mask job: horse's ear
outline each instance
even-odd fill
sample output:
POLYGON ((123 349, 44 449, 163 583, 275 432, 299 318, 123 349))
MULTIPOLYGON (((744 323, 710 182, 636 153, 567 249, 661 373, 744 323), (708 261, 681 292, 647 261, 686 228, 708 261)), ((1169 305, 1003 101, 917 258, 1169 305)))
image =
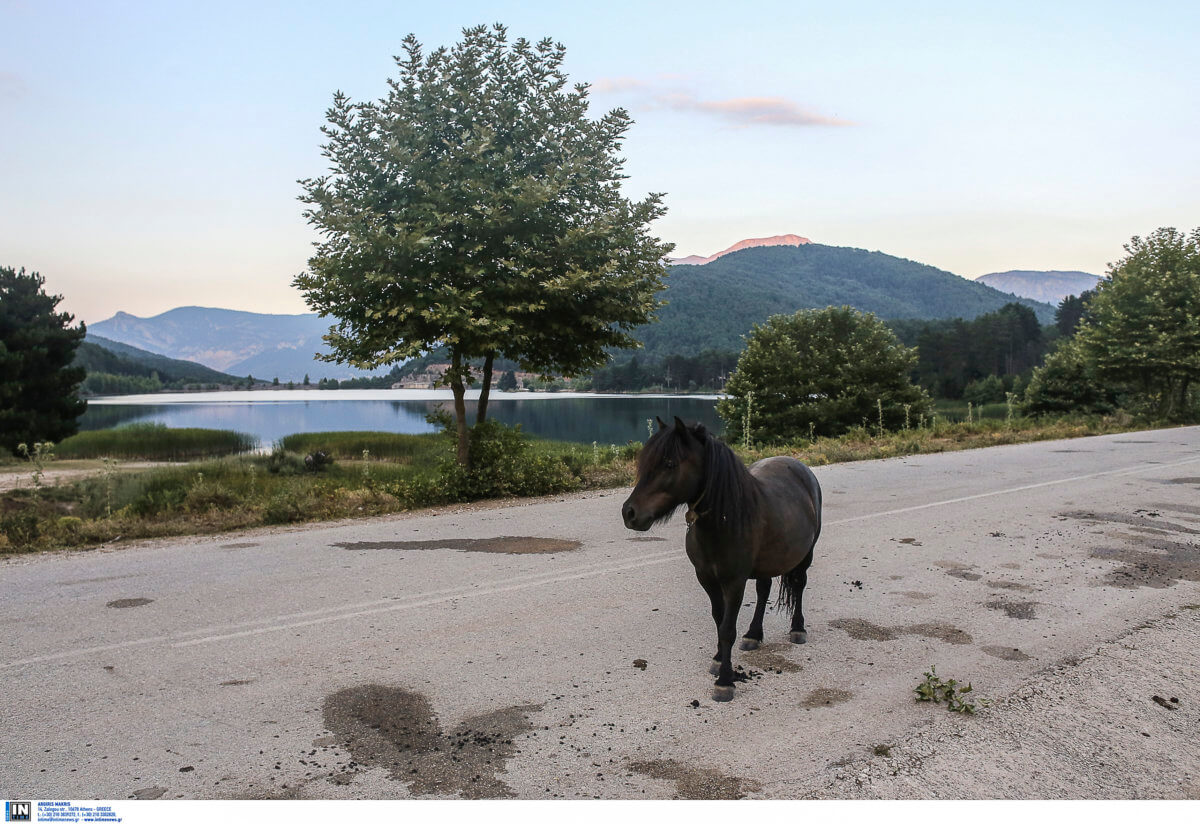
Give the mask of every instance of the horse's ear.
POLYGON ((703 424, 697 423, 691 430, 692 435, 701 443, 705 443, 707 439, 708 435, 707 431, 703 424))
POLYGON ((659 425, 660 430, 668 428, 668 424, 667 424, 658 416, 655 417, 659 425))
POLYGON ((686 441, 691 433, 689 429, 679 416, 674 416, 674 422, 677 433, 686 441))

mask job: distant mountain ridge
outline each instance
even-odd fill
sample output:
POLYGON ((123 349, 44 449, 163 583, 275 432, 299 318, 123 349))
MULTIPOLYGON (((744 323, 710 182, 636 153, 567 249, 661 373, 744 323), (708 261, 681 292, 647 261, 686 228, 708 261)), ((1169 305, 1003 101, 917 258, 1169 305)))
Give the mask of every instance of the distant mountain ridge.
POLYGON ((308 373, 314 382, 323 377, 341 379, 374 374, 343 365, 316 360, 315 354, 330 351, 321 337, 329 330, 330 321, 315 314, 293 315, 274 315, 233 310, 192 306, 173 309, 153 317, 142 318, 123 312, 89 326, 89 333, 170 358, 192 361, 223 372, 241 376, 253 375, 257 378, 299 381, 308 373))
POLYGON ((774 314, 789 314, 803 308, 822 308, 829 305, 849 305, 885 319, 975 318, 1014 301, 1031 308, 1043 324, 1051 322, 1055 311, 1051 305, 1009 295, 935 267, 877 252, 811 243, 792 245, 763 245, 723 254, 708 264, 672 266, 665 290, 658 295, 668 303, 659 312, 659 321, 634 331, 646 350, 640 357, 658 358, 673 354, 695 354, 705 349, 739 351, 750 328, 774 314))
POLYGON ((1105 278, 1081 271, 1060 271, 1013 270, 1004 272, 990 273, 976 278, 976 282, 982 283, 1000 291, 1056 305, 1068 296, 1077 296, 1084 291, 1092 289, 1105 278))
POLYGON ((793 234, 786 234, 760 238, 744 239, 721 251, 707 257, 696 255, 690 255, 683 258, 667 259, 671 265, 703 265, 729 254, 746 249, 767 246, 797 246, 813 243, 809 239, 793 234))

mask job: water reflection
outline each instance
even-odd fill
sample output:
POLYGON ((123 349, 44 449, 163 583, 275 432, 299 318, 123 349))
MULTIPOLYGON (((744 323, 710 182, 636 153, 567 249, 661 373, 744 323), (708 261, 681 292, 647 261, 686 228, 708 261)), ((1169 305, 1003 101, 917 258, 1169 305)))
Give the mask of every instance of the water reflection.
MULTIPOLYGON (((137 422, 161 423, 173 428, 195 427, 236 430, 256 436, 265 447, 286 435, 299 432, 364 430, 415 433, 434 431, 425 416, 440 407, 450 408, 444 400, 331 399, 324 392, 320 400, 272 400, 202 401, 191 395, 185 402, 155 403, 152 396, 139 396, 138 402, 124 403, 115 398, 91 403, 81 421, 82 430, 110 428, 137 422)), ((643 441, 647 436, 647 420, 659 415, 669 422, 676 415, 690 422, 698 420, 717 433, 722 429, 713 398, 629 396, 617 397, 552 396, 522 399, 510 396, 490 401, 489 417, 509 425, 520 424, 523 430, 538 437, 582 443, 622 444, 628 441, 643 441)), ((469 417, 474 420, 476 403, 467 401, 469 417)))

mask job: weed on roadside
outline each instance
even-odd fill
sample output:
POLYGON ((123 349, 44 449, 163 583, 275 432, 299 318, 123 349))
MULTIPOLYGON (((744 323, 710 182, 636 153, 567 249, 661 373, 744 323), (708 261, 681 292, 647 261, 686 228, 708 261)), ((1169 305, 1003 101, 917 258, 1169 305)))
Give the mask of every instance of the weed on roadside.
POLYGON ((914 688, 917 702, 946 703, 948 711, 966 714, 974 714, 977 708, 987 707, 991 703, 986 699, 967 700, 963 697, 974 690, 970 682, 964 687, 954 679, 943 680, 936 673, 935 667, 931 665, 929 671, 924 673, 924 680, 914 688))

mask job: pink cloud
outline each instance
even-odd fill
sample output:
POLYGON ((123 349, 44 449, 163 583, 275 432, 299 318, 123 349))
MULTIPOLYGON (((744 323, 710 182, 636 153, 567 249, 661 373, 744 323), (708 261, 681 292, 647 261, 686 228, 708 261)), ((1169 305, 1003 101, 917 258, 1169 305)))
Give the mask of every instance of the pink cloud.
POLYGON ((671 93, 657 96, 656 101, 663 107, 678 111, 694 111, 715 115, 741 126, 760 125, 793 126, 842 126, 855 125, 853 122, 813 112, 787 99, 778 97, 744 97, 710 101, 700 100, 687 93, 671 93))
POLYGON ((647 85, 646 82, 637 78, 626 76, 620 77, 602 78, 591 84, 591 91, 602 94, 644 89, 647 85))

